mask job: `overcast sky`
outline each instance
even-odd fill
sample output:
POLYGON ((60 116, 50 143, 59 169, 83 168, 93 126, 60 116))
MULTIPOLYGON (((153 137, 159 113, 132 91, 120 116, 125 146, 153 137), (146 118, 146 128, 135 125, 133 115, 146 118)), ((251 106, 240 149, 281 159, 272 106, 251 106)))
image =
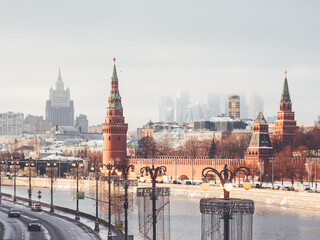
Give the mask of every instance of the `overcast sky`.
POLYGON ((90 125, 104 122, 112 72, 112 58, 116 56, 120 91, 124 108, 124 114, 131 130, 146 123, 149 119, 158 120, 158 102, 160 97, 166 94, 175 95, 179 89, 189 90, 191 98, 205 101, 208 93, 236 94, 247 90, 256 89, 263 98, 265 116, 274 116, 279 109, 279 104, 284 78, 284 70, 288 69, 288 79, 291 98, 298 123, 314 122, 320 113, 318 106, 320 99, 320 26, 319 1, 269 0, 262 1, 164 0, 160 1, 144 0, 85 1, 81 0, 61 0, 49 1, 38 0, 2 1, 0 9, 0 112, 14 111, 26 114, 45 115, 45 102, 49 96, 49 88, 53 86, 58 76, 58 69, 60 65, 65 86, 69 86, 75 107, 75 114, 87 114, 90 125))

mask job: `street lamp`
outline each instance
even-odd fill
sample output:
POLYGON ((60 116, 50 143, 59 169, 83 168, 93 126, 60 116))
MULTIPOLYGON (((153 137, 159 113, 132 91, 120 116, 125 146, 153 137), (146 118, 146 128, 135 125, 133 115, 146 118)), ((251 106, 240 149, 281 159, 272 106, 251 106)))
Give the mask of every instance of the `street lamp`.
MULTIPOLYGON (((71 166, 75 168, 76 172, 77 186, 76 190, 76 194, 78 194, 79 188, 79 171, 80 171, 79 167, 83 167, 82 159, 80 160, 74 160, 71 162, 71 166)), ((75 218, 76 220, 80 220, 79 211, 79 200, 77 196, 76 198, 76 213, 75 218)))
MULTIPOLYGON (((240 172, 238 172, 238 187, 240 187, 240 172)), ((241 160, 240 159, 236 159, 237 164, 238 162, 238 164, 240 168, 241 160)))
POLYGON ((123 164, 117 165, 118 170, 121 171, 124 176, 125 182, 124 180, 125 198, 124 202, 125 216, 125 240, 127 240, 128 236, 128 180, 127 182, 128 177, 128 173, 130 170, 131 168, 131 172, 135 173, 134 172, 134 165, 131 165, 127 166, 127 158, 125 158, 125 163, 123 164))
POLYGON ((274 189, 274 163, 276 162, 275 159, 276 158, 272 158, 268 161, 272 163, 272 189, 274 189))
POLYGON ((6 170, 7 166, 7 161, 3 159, 2 160, 0 164, 0 202, 1 204, 2 194, 1 187, 2 181, 1 183, 2 178, 1 180, 2 174, 2 166, 3 164, 6 170))
POLYGON ((96 179, 96 215, 95 226, 94 231, 99 231, 99 208, 98 210, 99 202, 99 190, 98 186, 99 182, 99 168, 102 173, 103 171, 101 166, 100 168, 98 167, 105 164, 95 162, 97 161, 95 157, 94 159, 94 166, 91 167, 91 170, 94 171, 95 171, 96 179))
POLYGON ((50 167, 50 171, 51 183, 51 199, 50 212, 52 213, 54 212, 53 201, 53 189, 54 173, 54 169, 57 165, 55 161, 53 160, 49 160, 47 164, 48 167, 50 167))
POLYGON ((191 159, 192 165, 192 186, 193 184, 194 178, 193 167, 194 163, 194 159, 193 158, 191 159))
POLYGON ((32 195, 31 180, 31 166, 34 166, 34 161, 33 163, 32 158, 30 158, 26 161, 29 161, 24 165, 28 167, 29 171, 29 187, 28 191, 29 203, 30 208, 32 205, 32 195))
MULTIPOLYGON (((11 164, 14 165, 14 195, 13 202, 16 203, 16 170, 17 172, 16 168, 16 165, 19 164, 19 161, 15 161, 17 160, 12 157, 14 156, 11 156, 11 164)), ((24 157, 22 154, 22 158, 24 157)))
POLYGON ((157 198, 156 193, 156 180, 159 173, 159 177, 160 177, 163 175, 161 174, 166 175, 167 169, 165 166, 160 166, 156 168, 155 169, 154 164, 152 164, 152 167, 147 166, 140 169, 141 177, 144 177, 144 171, 147 177, 150 173, 150 176, 152 180, 152 197, 151 195, 152 203, 152 209, 153 229, 153 240, 156 240, 156 225, 157 221, 156 206, 156 202, 157 198))
POLYGON ((264 161, 261 159, 260 158, 258 164, 259 170, 260 180, 259 178, 260 182, 260 189, 262 186, 262 177, 264 173, 264 161))
POLYGON ((111 159, 109 163, 110 164, 104 164, 102 163, 98 165, 103 166, 99 168, 101 172, 104 172, 103 167, 105 167, 106 169, 106 173, 108 173, 108 190, 109 194, 108 199, 108 240, 111 240, 111 174, 115 169, 115 165, 111 163, 111 159))
POLYGON ((315 166, 315 193, 317 193, 317 165, 319 162, 320 161, 316 159, 314 160, 315 166))
MULTIPOLYGON (((227 164, 225 164, 224 168, 222 171, 218 172, 215 168, 209 167, 204 168, 202 172, 202 176, 204 177, 204 181, 201 185, 202 190, 206 191, 208 190, 210 185, 207 181, 207 178, 209 173, 213 173, 217 175, 221 182, 222 187, 223 185, 224 196, 223 200, 230 200, 230 192, 232 189, 232 181, 234 177, 235 177, 237 173, 242 172, 246 175, 246 179, 243 183, 243 187, 245 190, 249 190, 251 188, 251 184, 248 178, 249 175, 251 175, 249 168, 243 166, 238 168, 233 171, 229 170, 227 164)), ((224 240, 229 240, 229 221, 231 218, 229 211, 227 209, 223 209, 224 211, 222 219, 224 219, 224 240)))

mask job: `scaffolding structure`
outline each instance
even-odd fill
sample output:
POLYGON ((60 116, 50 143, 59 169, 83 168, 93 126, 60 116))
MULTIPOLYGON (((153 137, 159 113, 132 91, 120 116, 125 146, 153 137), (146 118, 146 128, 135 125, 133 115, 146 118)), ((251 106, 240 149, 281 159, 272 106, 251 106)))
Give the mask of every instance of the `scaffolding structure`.
POLYGON ((137 194, 139 217, 139 232, 144 240, 155 240, 154 235, 154 230, 156 230, 156 240, 170 240, 170 188, 165 188, 152 187, 148 188, 137 188, 137 194), (156 224, 156 227, 153 225, 156 224))
POLYGON ((200 211, 202 215, 201 226, 201 240, 252 240, 253 212, 254 214, 254 201, 250 200, 242 199, 229 199, 227 200, 219 198, 205 198, 200 200, 200 211))

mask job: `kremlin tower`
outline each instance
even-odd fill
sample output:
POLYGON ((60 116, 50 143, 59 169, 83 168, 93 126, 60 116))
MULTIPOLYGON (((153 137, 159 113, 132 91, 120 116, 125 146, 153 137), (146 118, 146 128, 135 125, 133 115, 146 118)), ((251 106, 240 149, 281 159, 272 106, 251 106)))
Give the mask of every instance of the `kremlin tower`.
POLYGON ((261 111, 261 109, 256 119, 253 124, 253 130, 251 140, 246 154, 245 159, 250 161, 254 161, 254 163, 257 163, 262 160, 266 163, 268 162, 269 158, 273 156, 273 148, 271 144, 269 134, 268 125, 261 111))
POLYGON ((271 139, 280 141, 285 145, 286 145, 292 142, 294 135, 296 134, 298 130, 298 126, 296 126, 295 115, 295 114, 292 110, 292 104, 289 92, 288 84, 287 79, 287 71, 285 71, 285 78, 282 93, 280 104, 280 110, 277 114, 277 120, 275 121, 275 125, 273 128, 273 134, 271 135, 271 139))
POLYGON ((113 73, 111 79, 111 88, 110 93, 108 98, 108 102, 107 111, 104 123, 102 123, 103 141, 103 163, 107 165, 110 161, 116 164, 120 164, 124 163, 124 159, 126 156, 126 140, 128 125, 125 121, 123 114, 123 108, 121 103, 121 99, 118 87, 118 80, 115 62, 115 57, 114 62, 113 73))

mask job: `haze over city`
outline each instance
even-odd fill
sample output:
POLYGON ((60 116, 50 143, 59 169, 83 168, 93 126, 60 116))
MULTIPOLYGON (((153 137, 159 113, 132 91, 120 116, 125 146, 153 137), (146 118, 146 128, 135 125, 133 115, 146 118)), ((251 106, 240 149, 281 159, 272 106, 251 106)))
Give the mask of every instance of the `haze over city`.
POLYGON ((56 1, 51 3, 40 1, 8 1, 3 3, 0 10, 1 42, 0 74, 2 89, 0 97, 1 105, 1 112, 11 111, 44 116, 45 102, 48 98, 49 88, 55 84, 60 66, 63 80, 66 86, 70 87, 71 97, 75 105, 75 115, 82 113, 88 116, 89 124, 101 124, 104 120, 113 62, 112 58, 116 56, 120 91, 124 108, 124 114, 131 130, 146 123, 149 119, 158 120, 158 110, 159 98, 166 94, 175 95, 178 90, 188 90, 190 98, 205 102, 208 93, 239 94, 254 89, 264 98, 264 110, 266 117, 276 115, 284 77, 284 70, 288 69, 288 82, 296 118, 298 123, 314 122, 320 113, 307 107, 312 106, 320 100, 318 92, 320 75, 319 64, 320 19, 318 15, 319 2, 313 0, 306 3, 302 1, 230 1, 226 2, 210 1, 163 1, 159 2, 141 1, 97 1, 93 2, 81 1, 56 1))

